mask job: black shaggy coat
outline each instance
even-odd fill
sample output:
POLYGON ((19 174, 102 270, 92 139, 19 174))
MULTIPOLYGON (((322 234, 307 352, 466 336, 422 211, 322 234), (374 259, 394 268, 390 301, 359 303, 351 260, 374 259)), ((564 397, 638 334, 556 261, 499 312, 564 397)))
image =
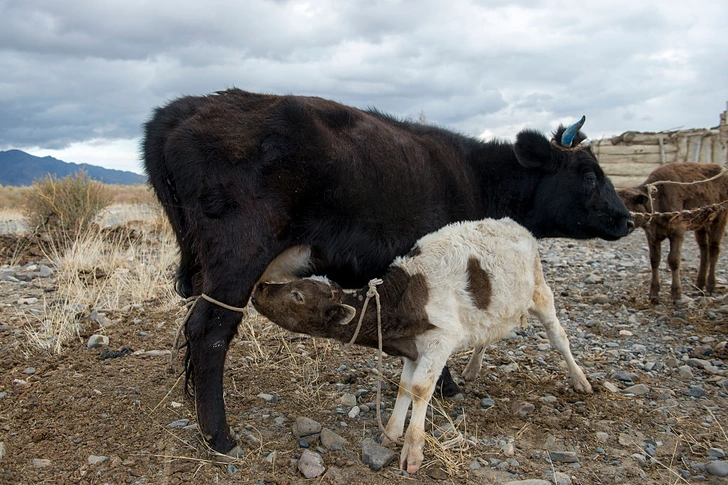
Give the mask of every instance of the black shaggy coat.
MULTIPOLYGON (((524 129, 514 144, 497 141, 486 142, 432 126, 397 120, 374 110, 364 111, 316 97, 261 95, 233 89, 202 97, 184 97, 156 110, 144 129, 143 154, 146 171, 176 233, 181 257, 176 288, 183 297, 203 293, 230 305, 245 306, 254 285, 272 259, 287 247, 301 243, 313 247, 312 273, 324 274, 346 287, 357 287, 383 272, 397 255, 406 254, 418 238, 454 221, 508 216, 528 228, 537 237, 601 238, 615 240, 632 230, 630 215, 588 147, 568 150, 537 132, 524 129)), ((222 382, 225 354, 240 315, 201 300, 185 327, 188 344, 188 375, 195 392, 200 430, 215 450, 227 452, 235 445, 228 434, 224 409, 222 382)), ((575 145, 585 138, 578 132, 575 145)), ((559 141, 563 127, 554 136, 559 141)))

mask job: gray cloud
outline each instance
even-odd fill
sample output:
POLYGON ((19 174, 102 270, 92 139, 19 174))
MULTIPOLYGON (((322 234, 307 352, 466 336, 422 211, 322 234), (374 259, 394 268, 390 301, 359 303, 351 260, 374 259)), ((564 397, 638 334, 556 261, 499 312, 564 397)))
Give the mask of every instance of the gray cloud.
POLYGON ((0 0, 0 149, 27 146, 59 148, 96 139, 128 139, 140 137, 141 125, 155 107, 183 94, 202 94, 234 86, 254 91, 317 95, 362 108, 373 107, 402 117, 424 114, 428 120, 473 135, 486 133, 509 137, 524 126, 550 131, 557 124, 588 114, 587 132, 612 134, 630 129, 652 131, 678 127, 714 126, 728 99, 728 41, 723 34, 728 8, 724 3, 663 1, 646 4, 616 0, 577 5, 555 2, 409 1, 235 1, 213 0, 204 3, 161 0, 150 3, 111 1, 0 0))

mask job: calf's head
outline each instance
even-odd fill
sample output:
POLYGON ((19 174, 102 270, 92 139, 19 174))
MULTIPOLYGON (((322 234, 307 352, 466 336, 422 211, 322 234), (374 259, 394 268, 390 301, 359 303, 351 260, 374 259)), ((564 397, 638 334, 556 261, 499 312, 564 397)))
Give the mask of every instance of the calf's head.
POLYGON ((647 190, 644 186, 638 186, 638 187, 619 189, 617 192, 619 196, 633 216, 635 227, 642 227, 646 221, 646 217, 640 214, 651 213, 650 202, 647 190))
POLYGON ((584 117, 577 123, 569 127, 559 127, 551 141, 537 131, 525 130, 518 134, 514 149, 519 164, 528 169, 533 169, 537 185, 534 193, 533 210, 528 214, 524 223, 536 237, 566 237, 578 239, 600 238, 608 240, 616 240, 629 234, 635 228, 629 211, 617 194, 612 183, 602 170, 591 148, 583 142, 587 137, 579 130, 584 121, 584 117))
POLYGON ((356 311, 352 306, 342 303, 343 291, 339 285, 335 283, 322 278, 307 278, 284 283, 261 283, 255 288, 251 301, 258 312, 276 324, 291 331, 310 335, 316 337, 325 337, 334 338, 342 333, 335 327, 347 324, 354 318, 356 311))

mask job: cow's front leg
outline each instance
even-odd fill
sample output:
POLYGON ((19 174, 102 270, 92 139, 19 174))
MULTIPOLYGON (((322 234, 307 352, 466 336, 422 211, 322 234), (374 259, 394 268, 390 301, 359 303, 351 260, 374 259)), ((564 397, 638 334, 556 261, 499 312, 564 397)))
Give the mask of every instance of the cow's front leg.
POLYGON ((241 317, 240 313, 228 310, 201 299, 197 304, 189 320, 185 331, 188 344, 187 366, 188 378, 193 385, 199 430, 207 443, 216 451, 223 453, 231 452, 237 443, 229 436, 223 396, 223 375, 225 358, 229 343, 234 336, 241 317))

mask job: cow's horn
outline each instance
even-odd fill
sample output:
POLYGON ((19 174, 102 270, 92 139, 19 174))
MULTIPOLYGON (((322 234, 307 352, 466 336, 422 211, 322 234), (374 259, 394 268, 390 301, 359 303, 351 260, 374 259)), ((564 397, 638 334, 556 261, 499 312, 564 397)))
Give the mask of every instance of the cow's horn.
POLYGON ((576 134, 581 128, 585 122, 586 118, 584 114, 580 120, 566 129, 562 135, 561 139, 560 144, 565 147, 571 147, 574 138, 576 134))

